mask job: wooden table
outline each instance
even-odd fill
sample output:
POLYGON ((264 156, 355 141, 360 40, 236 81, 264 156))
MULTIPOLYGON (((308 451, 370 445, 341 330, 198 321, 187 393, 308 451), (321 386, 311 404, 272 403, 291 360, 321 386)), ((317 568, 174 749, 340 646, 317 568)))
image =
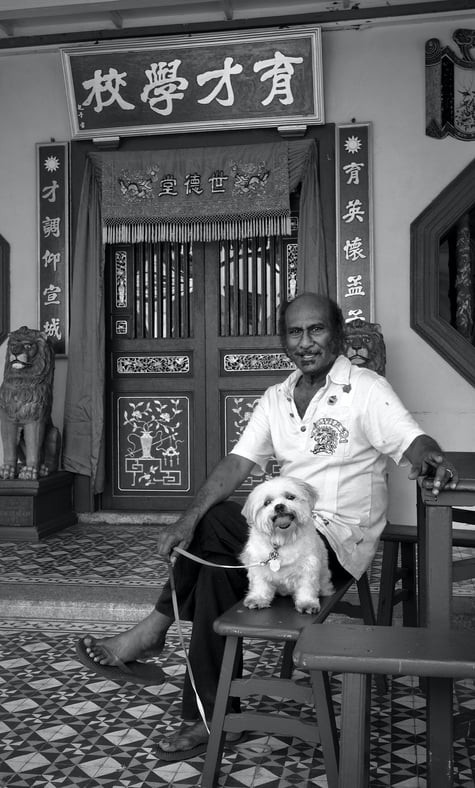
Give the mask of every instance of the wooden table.
MULTIPOLYGON (((450 627, 452 616, 452 506, 475 506, 475 452, 446 452, 446 457, 458 468, 459 480, 456 490, 445 489, 435 498, 427 488, 418 489, 417 506, 419 553, 418 565, 419 605, 420 625, 440 630, 441 639, 450 627)), ((430 788, 445 788, 453 784, 453 743, 454 729, 453 706, 453 680, 444 678, 435 678, 427 681, 427 783, 430 788)))

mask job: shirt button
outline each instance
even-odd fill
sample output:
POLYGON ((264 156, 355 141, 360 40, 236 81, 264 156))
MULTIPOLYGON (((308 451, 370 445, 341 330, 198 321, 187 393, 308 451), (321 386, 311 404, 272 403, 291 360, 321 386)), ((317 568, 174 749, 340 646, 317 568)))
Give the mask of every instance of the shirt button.
POLYGON ((300 431, 305 432, 307 428, 305 426, 301 426, 300 431))

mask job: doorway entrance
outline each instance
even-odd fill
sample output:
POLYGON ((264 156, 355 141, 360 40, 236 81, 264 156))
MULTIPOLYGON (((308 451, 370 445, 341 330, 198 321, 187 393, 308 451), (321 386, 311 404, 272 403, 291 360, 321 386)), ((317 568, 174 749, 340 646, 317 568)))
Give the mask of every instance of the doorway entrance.
MULTIPOLYGON (((293 223, 291 236, 243 238, 233 241, 180 243, 170 241, 108 245, 103 269, 99 230, 101 192, 97 172, 108 157, 108 151, 98 154, 93 141, 78 141, 71 144, 72 222, 72 247, 80 249, 73 262, 83 276, 73 277, 75 332, 70 344, 70 363, 77 386, 67 402, 73 417, 68 425, 68 464, 76 475, 75 494, 79 509, 182 510, 191 502, 195 493, 212 468, 235 443, 263 389, 287 376, 290 365, 280 346, 276 322, 278 307, 284 297, 295 293, 297 272, 297 217, 303 174, 298 168, 301 148, 289 141, 289 167, 295 175, 290 194, 293 223), (98 347, 102 352, 102 338, 106 341, 105 355, 97 354, 90 328, 84 335, 90 359, 85 359, 79 327, 85 314, 92 316, 104 312, 104 336, 98 327, 98 347), (84 425, 92 430, 90 442, 83 440, 84 425), (94 500, 94 485, 97 477, 100 490, 94 500), (103 411, 90 405, 95 401, 105 406, 103 411), (90 206, 95 224, 88 224, 90 206)), ((335 129, 331 124, 307 129, 308 142, 315 141, 318 151, 318 179, 316 200, 301 201, 308 236, 318 227, 325 250, 329 292, 334 295, 336 286, 333 262, 335 251, 335 129), (319 215, 313 219, 308 206, 318 205, 319 215)), ((207 133, 206 145, 210 147, 236 144, 262 145, 279 137, 275 130, 252 130, 235 134, 207 133)), ((121 154, 158 151, 166 145, 163 139, 131 137, 120 141, 121 154)), ((198 135, 172 135, 165 140, 167 149, 191 149, 204 138, 198 135)), ((319 271, 319 261, 310 257, 305 262, 305 272, 319 271)), ((237 497, 245 496, 253 483, 247 479, 237 497)))

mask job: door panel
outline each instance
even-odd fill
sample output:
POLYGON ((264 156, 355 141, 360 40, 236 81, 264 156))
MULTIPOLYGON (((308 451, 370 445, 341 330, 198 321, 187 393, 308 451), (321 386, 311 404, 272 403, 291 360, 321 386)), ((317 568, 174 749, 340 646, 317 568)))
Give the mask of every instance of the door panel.
MULTIPOLYGON (((235 445, 263 391, 286 376, 292 367, 281 347, 278 331, 278 312, 282 300, 295 292, 296 282, 297 218, 294 219, 292 237, 276 239, 260 238, 229 242, 222 242, 218 245, 219 277, 217 282, 205 270, 208 313, 206 328, 207 388, 208 471, 235 445)), ((259 481, 259 477, 249 477, 234 496, 241 499, 259 481)), ((266 470, 270 473, 277 471, 276 464, 271 462, 266 470)))
POLYGON ((106 352, 110 365, 106 403, 107 443, 107 481, 103 499, 104 508, 141 509, 163 508, 180 510, 187 504, 205 477, 205 462, 197 463, 194 458, 205 444, 205 424, 202 416, 205 406, 204 308, 203 245, 195 244, 193 248, 180 244, 139 244, 111 247, 108 251, 106 276, 110 327, 106 352))

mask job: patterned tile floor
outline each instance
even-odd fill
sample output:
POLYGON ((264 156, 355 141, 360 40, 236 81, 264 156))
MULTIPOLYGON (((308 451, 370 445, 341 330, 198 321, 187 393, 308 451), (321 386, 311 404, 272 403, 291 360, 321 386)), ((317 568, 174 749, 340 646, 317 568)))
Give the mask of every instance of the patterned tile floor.
MULTIPOLYGON (((111 634, 133 623, 107 620, 108 607, 94 621, 85 603, 81 618, 76 608, 74 618, 42 617, 37 612, 9 618, 4 608, 0 624, 0 787, 5 788, 96 788, 162 788, 173 785, 191 788, 200 785, 203 756, 178 764, 163 764, 155 758, 155 744, 162 735, 172 731, 179 719, 181 683, 186 665, 176 628, 172 629, 162 661, 167 680, 159 686, 140 687, 102 679, 85 669, 75 658, 74 642, 81 633, 111 634)), ((112 586, 126 596, 127 589, 159 587, 165 578, 165 568, 157 563, 153 551, 156 531, 153 526, 83 526, 75 526, 38 544, 5 542, 0 544, 0 593, 10 593, 23 581, 43 593, 48 587, 58 599, 73 598, 77 590, 94 587, 98 598, 112 586)), ((425 787, 425 702, 416 680, 405 677, 389 680, 387 694, 372 693, 371 788, 390 786, 405 788, 425 787)), ((221 788, 327 786, 320 749, 296 740, 265 736, 256 740, 267 750, 255 755, 237 749, 226 751, 220 779, 221 788)), ((475 786, 475 738, 463 738, 454 743, 455 786, 475 786)), ((276 648, 264 642, 245 651, 245 670, 265 675, 276 665, 279 654, 276 648)), ((454 699, 456 712, 475 709, 474 681, 457 682, 454 699)), ((312 710, 282 703, 283 711, 308 717, 312 710)), ((340 700, 340 675, 332 678, 333 697, 338 711, 340 700)), ((372 588, 377 586, 377 560, 372 577, 372 588)), ((275 702, 263 701, 274 709, 275 702)))

